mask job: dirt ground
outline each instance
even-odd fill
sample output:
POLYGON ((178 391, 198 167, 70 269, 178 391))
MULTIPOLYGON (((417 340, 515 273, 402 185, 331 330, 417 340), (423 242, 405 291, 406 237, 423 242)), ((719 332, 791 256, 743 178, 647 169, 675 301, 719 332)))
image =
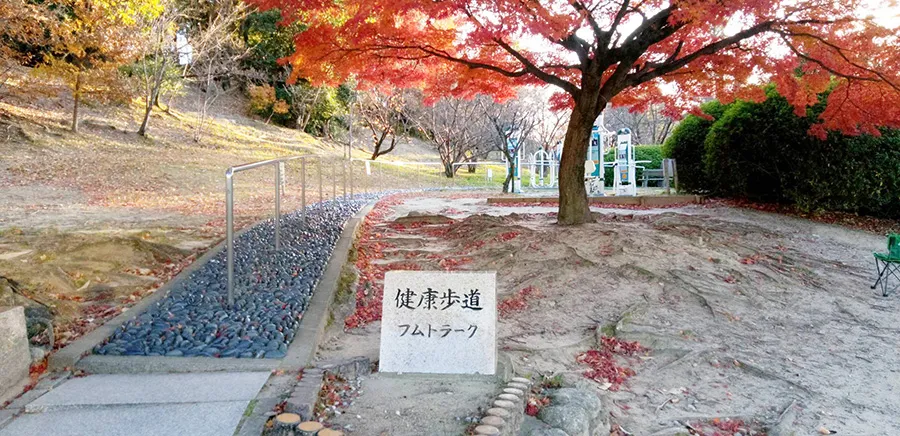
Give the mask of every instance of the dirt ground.
MULTIPOLYGON (((816 434, 885 435, 900 432, 900 350, 897 346, 900 329, 900 294, 884 298, 868 288, 874 277, 871 251, 883 249, 884 236, 774 214, 730 207, 703 208, 698 206, 651 210, 597 209, 596 222, 575 228, 557 227, 550 208, 489 207, 481 196, 455 194, 432 198, 405 197, 377 208, 368 231, 357 245, 369 259, 355 260, 366 268, 496 270, 501 311, 498 339, 501 352, 511 355, 519 373, 550 376, 561 374, 568 383, 588 383, 609 400, 613 422, 627 435, 685 435, 690 427, 700 430, 741 420, 745 429, 776 435, 812 435, 816 434), (635 373, 620 386, 587 380, 582 374, 590 368, 576 361, 576 355, 596 346, 596 333, 638 343, 650 350, 618 362, 635 373), (404 218, 411 213, 427 217, 404 218)), ((378 358, 378 320, 343 332, 338 319, 331 328, 332 339, 320 349, 320 359, 365 355, 378 358)), ((374 302, 380 286, 377 274, 364 274, 357 297, 374 302)), ((359 320, 350 314, 346 323, 355 325, 359 320)))

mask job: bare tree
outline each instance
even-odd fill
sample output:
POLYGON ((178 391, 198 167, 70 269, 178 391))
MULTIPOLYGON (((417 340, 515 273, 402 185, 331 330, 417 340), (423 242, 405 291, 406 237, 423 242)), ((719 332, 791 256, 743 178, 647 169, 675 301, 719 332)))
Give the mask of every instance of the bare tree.
POLYGON ((144 116, 140 127, 137 133, 142 136, 146 136, 151 113, 154 105, 158 105, 159 94, 163 84, 168 77, 170 70, 175 64, 173 61, 174 51, 175 24, 179 16, 174 4, 168 1, 162 1, 164 11, 146 24, 147 32, 147 39, 143 42, 141 55, 137 65, 137 70, 140 74, 143 87, 144 107, 144 116))
POLYGON ((409 119, 404 110, 406 106, 404 94, 399 90, 395 90, 390 93, 384 93, 377 90, 372 90, 360 93, 357 104, 357 112, 364 126, 372 133, 372 152, 371 159, 375 160, 380 156, 392 152, 403 134, 409 130, 409 119))
POLYGON ((643 111, 633 111, 627 107, 617 107, 608 109, 606 116, 606 120, 613 131, 626 127, 631 129, 633 142, 636 144, 659 144, 663 143, 670 133, 675 121, 661 113, 661 105, 652 105, 643 111))
POLYGON ((201 141, 207 118, 208 110, 219 96, 226 92, 226 88, 223 84, 226 78, 236 76, 240 60, 250 52, 242 43, 234 30, 250 11, 249 7, 243 2, 219 2, 209 11, 206 24, 192 34, 189 39, 194 57, 191 69, 201 86, 201 92, 198 101, 199 110, 197 127, 194 136, 196 142, 201 141))
POLYGON ((513 192, 512 182, 515 170, 515 158, 523 148, 527 140, 532 137, 538 122, 537 109, 520 95, 519 99, 508 101, 504 103, 498 103, 487 97, 481 96, 478 100, 488 125, 488 134, 489 142, 493 149, 499 151, 505 156, 507 163, 507 176, 503 185, 503 192, 513 192))
POLYGON ((438 152, 444 169, 445 176, 450 178, 454 177, 457 168, 454 164, 473 160, 485 154, 483 147, 486 140, 483 111, 477 101, 463 99, 445 98, 431 106, 417 105, 417 113, 414 119, 416 126, 429 141, 434 145, 438 152))
POLYGON ((290 97, 290 102, 291 106, 297 114, 296 125, 298 130, 305 131, 314 114, 314 110, 320 99, 324 97, 324 87, 313 87, 306 83, 298 83, 284 87, 290 97))
POLYGON ((544 99, 536 107, 536 121, 533 133, 534 138, 541 146, 546 151, 550 151, 555 149, 560 146, 565 137, 565 133, 571 113, 571 109, 558 109, 554 110, 544 99))

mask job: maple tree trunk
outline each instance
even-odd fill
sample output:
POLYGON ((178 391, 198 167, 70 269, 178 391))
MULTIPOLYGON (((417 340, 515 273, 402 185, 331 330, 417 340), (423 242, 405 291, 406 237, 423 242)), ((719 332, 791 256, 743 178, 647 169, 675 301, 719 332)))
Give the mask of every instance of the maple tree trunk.
POLYGON ((74 104, 72 120, 71 130, 76 133, 78 132, 78 114, 80 101, 81 91, 81 76, 80 72, 76 74, 76 80, 74 89, 73 94, 74 104))
POLYGON ((584 168, 591 129, 596 116, 588 105, 576 103, 570 118, 565 137, 559 172, 559 200, 558 223, 562 225, 576 225, 590 221, 590 211, 584 181, 584 168))

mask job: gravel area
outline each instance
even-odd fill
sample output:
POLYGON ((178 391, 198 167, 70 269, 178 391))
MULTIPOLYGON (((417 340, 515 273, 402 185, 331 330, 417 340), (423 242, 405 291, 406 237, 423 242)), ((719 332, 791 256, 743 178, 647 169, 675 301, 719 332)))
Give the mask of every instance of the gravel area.
POLYGON ((345 221, 363 207, 373 196, 357 196, 352 200, 327 201, 308 206, 305 224, 298 211, 283 216, 281 230, 281 250, 273 257, 274 243, 273 220, 267 220, 248 230, 235 240, 235 306, 228 308, 224 250, 173 288, 165 298, 145 312, 116 330, 112 336, 94 349, 94 353, 105 355, 194 356, 255 358, 284 358, 316 285, 339 238, 345 221))

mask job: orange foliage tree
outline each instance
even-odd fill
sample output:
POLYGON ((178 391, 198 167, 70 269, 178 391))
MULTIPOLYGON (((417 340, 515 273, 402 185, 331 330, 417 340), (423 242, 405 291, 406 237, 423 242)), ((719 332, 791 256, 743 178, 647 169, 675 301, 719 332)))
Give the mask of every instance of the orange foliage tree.
POLYGON ((48 17, 39 23, 47 37, 41 63, 33 70, 36 76, 52 79, 50 83, 40 84, 44 91, 52 91, 52 84, 60 84, 70 91, 74 101, 71 128, 74 132, 78 130, 80 104, 86 99, 101 102, 113 100, 125 100, 133 94, 133 90, 124 81, 119 69, 122 65, 133 60, 138 52, 138 46, 143 43, 139 35, 143 34, 141 24, 144 18, 151 19, 163 12, 159 0, 59 0, 54 2, 46 2, 48 17))
POLYGON ((16 49, 12 44, 31 45, 47 44, 51 39, 46 32, 43 23, 47 21, 50 14, 48 8, 43 5, 35 4, 26 0, 4 0, 0 5, 0 58, 0 92, 10 78, 12 71, 16 65, 34 61, 32 53, 27 53, 16 49))
POLYGON ((652 104, 663 104, 667 115, 678 116, 695 105, 696 96, 712 96, 726 102, 738 98, 756 101, 765 98, 760 84, 772 81, 800 113, 817 102, 822 92, 831 89, 825 111, 811 133, 822 137, 829 128, 849 133, 877 133, 877 126, 900 126, 900 48, 897 33, 860 14, 867 1, 773 0, 722 1, 718 0, 477 0, 249 0, 261 8, 279 8, 287 22, 302 21, 309 28, 295 37, 296 53, 289 58, 295 77, 305 77, 317 84, 336 84, 353 75, 363 85, 407 87, 414 83, 430 96, 489 94, 498 99, 512 97, 517 86, 549 83, 561 91, 553 100, 572 109, 561 158, 559 223, 578 224, 590 219, 583 179, 585 159, 591 126, 606 104, 630 106, 640 111, 652 104))

